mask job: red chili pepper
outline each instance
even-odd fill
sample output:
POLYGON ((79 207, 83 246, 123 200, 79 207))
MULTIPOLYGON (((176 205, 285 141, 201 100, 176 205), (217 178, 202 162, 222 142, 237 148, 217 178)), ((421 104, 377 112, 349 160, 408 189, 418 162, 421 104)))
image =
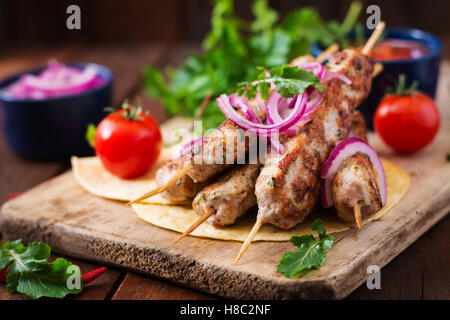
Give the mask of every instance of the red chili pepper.
POLYGON ((6 271, 9 266, 9 265, 4 268, 0 270, 0 282, 6 282, 7 274, 7 272, 6 271))
POLYGON ((9 201, 10 200, 14 199, 22 195, 24 193, 22 192, 13 192, 15 193, 11 193, 7 195, 9 201))
MULTIPOLYGON (((96 269, 81 276, 82 279, 84 284, 87 284, 93 281, 104 273, 107 269, 106 267, 103 267, 96 269)), ((9 265, 4 268, 0 270, 0 282, 6 282, 7 274, 7 269, 9 265)))
POLYGON ((91 282, 103 274, 107 269, 106 267, 101 267, 85 274, 81 275, 81 277, 83 280, 83 284, 87 284, 91 282))

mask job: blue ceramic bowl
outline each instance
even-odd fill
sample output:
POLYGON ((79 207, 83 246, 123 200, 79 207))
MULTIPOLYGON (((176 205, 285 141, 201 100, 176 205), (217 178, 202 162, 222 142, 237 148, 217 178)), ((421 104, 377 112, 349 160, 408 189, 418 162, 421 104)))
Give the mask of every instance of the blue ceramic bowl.
MULTIPOLYGON (((386 88, 394 86, 400 74, 405 74, 408 87, 415 81, 419 82, 418 90, 421 91, 434 98, 436 93, 442 47, 441 41, 436 37, 431 34, 416 29, 400 28, 387 28, 385 32, 387 38, 407 40, 413 40, 421 42, 429 52, 425 55, 418 58, 397 60, 393 61, 380 61, 384 67, 383 71, 373 80, 371 92, 369 96, 358 108, 363 114, 369 128, 373 130, 373 119, 375 111, 380 101, 384 96, 386 88)), ((312 54, 316 56, 322 52, 323 47, 316 43, 312 47, 312 54)), ((364 35, 370 36, 372 30, 366 30, 364 35)), ((349 34, 350 39, 353 34, 349 34)))
MULTIPOLYGON (((104 108, 111 105, 113 76, 111 71, 104 66, 96 65, 100 76, 107 80, 103 86, 72 96, 35 100, 15 99, 1 90, 16 81, 24 74, 39 74, 45 67, 20 73, 7 78, 0 82, 0 114, 3 130, 7 143, 14 152, 27 158, 43 160, 55 160, 66 159, 73 155, 83 156, 93 154, 93 150, 86 141, 85 136, 86 129, 89 123, 98 124, 106 115, 104 108)), ((85 67, 88 63, 73 63, 68 65, 81 69, 85 67)))

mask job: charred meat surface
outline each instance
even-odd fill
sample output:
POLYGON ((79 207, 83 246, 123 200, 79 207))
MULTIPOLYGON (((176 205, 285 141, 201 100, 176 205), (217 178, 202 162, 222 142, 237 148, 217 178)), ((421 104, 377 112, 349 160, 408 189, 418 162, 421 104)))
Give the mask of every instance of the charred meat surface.
POLYGON ((193 202, 193 208, 196 213, 201 216, 212 213, 209 222, 216 227, 223 227, 235 223, 237 219, 243 215, 252 207, 256 205, 255 187, 255 183, 260 171, 261 164, 246 164, 244 165, 237 165, 229 171, 225 173, 215 182, 204 188, 195 198, 193 202))
MULTIPOLYGON (((161 195, 168 200, 174 203, 186 202, 190 200, 195 197, 200 188, 200 185, 194 182, 189 176, 185 175, 178 180, 166 189, 161 195)), ((156 181, 158 185, 163 185, 171 179, 177 172, 183 168, 184 163, 183 159, 174 159, 169 161, 157 171, 156 177, 156 181)))
POLYGON ((364 118, 361 113, 358 110, 354 110, 352 118, 352 126, 351 130, 353 131, 355 137, 356 137, 366 142, 367 142, 367 127, 364 118))
POLYGON ((311 121, 299 130, 298 136, 281 138, 284 145, 284 152, 280 154, 273 154, 269 155, 257 181, 255 190, 259 205, 258 218, 265 223, 270 223, 281 228, 289 229, 301 222, 313 209, 319 200, 320 190, 320 173, 323 165, 332 149, 341 141, 347 137, 352 125, 352 115, 354 110, 368 95, 370 91, 373 68, 373 63, 371 59, 355 50, 345 50, 334 54, 328 66, 331 71, 342 73, 351 80, 352 84, 348 85, 336 78, 324 82, 325 97, 317 110, 311 117, 311 121))
POLYGON ((358 152, 344 161, 333 180, 332 187, 332 195, 335 207, 336 207, 338 216, 345 221, 351 222, 355 222, 354 207, 357 202, 360 208, 361 216, 363 220, 368 218, 377 212, 382 208, 381 199, 377 183, 375 171, 371 162, 368 156, 358 152))
MULTIPOLYGON (((191 156, 191 162, 195 165, 187 174, 196 182, 204 182, 212 178, 216 175, 245 157, 249 149, 255 147, 257 143, 257 136, 249 132, 245 132, 230 120, 225 120, 215 131, 215 132, 202 141, 203 142, 193 149, 191 156)), ((265 110, 254 100, 250 100, 249 105, 260 120, 264 121, 266 117, 265 110)))

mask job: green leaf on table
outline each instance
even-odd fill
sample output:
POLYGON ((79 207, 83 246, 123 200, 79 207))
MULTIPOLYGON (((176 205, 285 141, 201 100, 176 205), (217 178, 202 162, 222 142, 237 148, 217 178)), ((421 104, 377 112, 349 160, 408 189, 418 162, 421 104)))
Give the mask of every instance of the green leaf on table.
POLYGON ((68 281, 70 277, 80 275, 79 267, 74 265, 63 258, 59 258, 51 263, 48 262, 51 250, 50 246, 39 242, 31 242, 26 246, 22 245, 20 240, 0 244, 0 266, 4 267, 8 265, 6 282, 9 293, 18 292, 25 294, 34 299, 44 297, 64 298, 69 293, 75 294, 82 291, 82 284, 77 288, 73 288, 68 281))
POLYGON ((326 249, 331 249, 334 242, 334 237, 326 234, 326 231, 322 221, 320 219, 316 219, 312 224, 311 228, 318 233, 318 237, 309 234, 296 236, 291 236, 290 242, 299 248, 295 251, 285 253, 280 260, 277 271, 289 278, 292 278, 303 273, 307 270, 314 269, 319 269, 324 263, 326 259, 326 249))

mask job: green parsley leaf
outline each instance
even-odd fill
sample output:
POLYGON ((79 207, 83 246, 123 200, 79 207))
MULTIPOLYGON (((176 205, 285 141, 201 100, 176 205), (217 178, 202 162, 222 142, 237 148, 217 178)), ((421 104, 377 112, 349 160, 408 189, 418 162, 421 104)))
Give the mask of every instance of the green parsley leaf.
POLYGON ((319 269, 324 263, 326 259, 326 255, 325 250, 332 248, 334 241, 334 237, 326 234, 326 231, 322 221, 317 219, 312 223, 311 228, 318 233, 318 237, 309 234, 297 236, 292 236, 290 240, 292 244, 299 248, 295 251, 285 253, 280 260, 277 271, 289 278, 292 278, 310 269, 319 269))
POLYGON ((71 276, 80 274, 79 268, 61 257, 49 264, 48 260, 51 250, 49 246, 43 243, 37 242, 32 242, 25 246, 18 239, 17 241, 0 244, 0 269, 8 266, 6 279, 7 289, 10 293, 19 292, 27 295, 34 299, 44 297, 64 298, 69 293, 75 294, 82 291, 82 284, 81 280, 79 288, 69 288, 68 281, 71 276))
MULTIPOLYGON (((230 94, 237 91, 239 95, 253 96, 257 91, 262 93, 264 98, 268 98, 268 84, 262 83, 247 90, 236 85, 241 82, 248 82, 265 79, 265 73, 261 74, 255 67, 262 66, 264 70, 285 64, 298 56, 309 54, 311 44, 316 41, 327 47, 335 42, 342 44, 346 41, 346 30, 351 29, 359 15, 360 5, 352 5, 343 25, 335 21, 325 22, 314 8, 307 7, 289 12, 282 21, 278 21, 278 13, 270 7, 267 0, 254 0, 251 8, 255 19, 249 22, 241 20, 234 11, 234 0, 212 0, 214 6, 211 18, 211 29, 203 41, 203 51, 198 54, 189 56, 178 69, 168 68, 162 72, 150 67, 144 68, 144 85, 152 98, 158 98, 162 100, 166 113, 170 116, 179 115, 194 117, 202 101, 208 92, 212 92, 212 97, 201 119, 203 123, 203 130, 217 127, 225 118, 215 100, 222 93, 230 94), (258 75, 264 77, 259 80, 258 75)), ((284 95, 291 96, 292 92, 302 90, 295 81, 279 82, 278 86, 284 95)))
POLYGON ((96 131, 96 127, 94 124, 90 123, 89 123, 87 127, 86 133, 85 134, 85 138, 89 145, 93 148, 95 147, 94 142, 95 135, 96 131))
POLYGON ((252 11, 256 19, 251 23, 250 28, 252 32, 266 31, 271 30, 277 21, 278 19, 278 13, 274 10, 269 7, 267 0, 255 0, 252 6, 252 11))
POLYGON ((304 70, 297 67, 292 67, 285 65, 273 68, 269 70, 269 74, 267 77, 265 69, 263 72, 262 68, 258 68, 259 73, 254 81, 250 82, 242 82, 238 84, 238 94, 244 94, 248 98, 253 98, 258 91, 264 99, 267 99, 270 94, 270 84, 274 83, 277 91, 282 97, 289 98, 301 94, 309 87, 312 86, 316 88, 320 91, 323 91, 323 87, 318 78, 313 72, 304 70), (263 73, 265 77, 261 77, 263 73))

